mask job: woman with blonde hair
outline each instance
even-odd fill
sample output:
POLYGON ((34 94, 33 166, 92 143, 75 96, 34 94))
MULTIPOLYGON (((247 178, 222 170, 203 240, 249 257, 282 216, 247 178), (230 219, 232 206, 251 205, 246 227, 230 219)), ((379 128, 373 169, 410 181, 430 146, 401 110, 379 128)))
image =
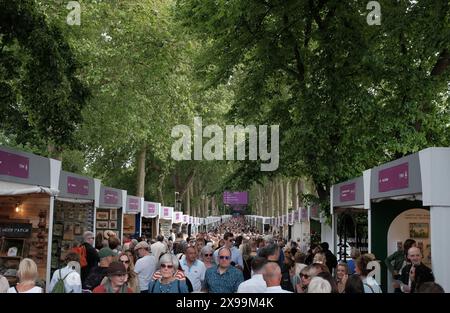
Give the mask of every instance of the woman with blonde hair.
POLYGON ((36 280, 38 277, 38 272, 36 263, 31 259, 25 258, 20 262, 17 274, 19 281, 16 286, 12 287, 8 289, 7 293, 43 293, 43 289, 36 286, 36 280))

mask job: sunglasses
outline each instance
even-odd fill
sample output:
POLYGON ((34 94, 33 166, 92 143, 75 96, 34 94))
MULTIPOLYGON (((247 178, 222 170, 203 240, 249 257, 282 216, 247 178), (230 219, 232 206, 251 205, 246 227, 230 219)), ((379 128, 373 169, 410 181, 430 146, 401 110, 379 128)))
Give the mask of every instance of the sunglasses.
POLYGON ((223 260, 221 259, 229 260, 230 258, 230 256, 219 256, 219 259, 223 260))
POLYGON ((204 254, 205 257, 209 257, 213 256, 212 252, 211 254, 204 254))
POLYGON ((300 277, 308 279, 306 278, 309 278, 309 275, 304 274, 300 274, 300 277))
POLYGON ((120 260, 120 262, 127 264, 131 263, 130 262, 129 260, 120 260))
POLYGON ((165 268, 172 269, 173 267, 173 265, 171 264, 161 264, 161 268, 165 268))

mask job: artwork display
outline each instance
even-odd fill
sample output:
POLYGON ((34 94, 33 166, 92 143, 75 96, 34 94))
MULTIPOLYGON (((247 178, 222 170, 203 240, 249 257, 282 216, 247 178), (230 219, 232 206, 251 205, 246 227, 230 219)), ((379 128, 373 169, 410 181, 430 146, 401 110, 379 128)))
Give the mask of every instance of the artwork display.
MULTIPOLYGON (((53 271, 61 267, 64 263, 63 259, 69 250, 73 248, 77 244, 81 243, 83 240, 82 236, 85 231, 94 231, 94 209, 93 202, 87 203, 74 203, 56 200, 55 205, 53 231, 51 268, 53 271)), ((107 228, 109 225, 108 220, 107 222, 107 228)))
POLYGON ((109 228, 109 222, 107 221, 97 221, 96 224, 96 228, 101 229, 105 229, 109 228))
POLYGON ((96 219, 99 220, 108 220, 109 218, 109 213, 104 211, 98 211, 96 215, 96 219))
POLYGON ((427 223, 410 223, 409 225, 409 229, 410 237, 413 238, 429 238, 429 224, 427 223))

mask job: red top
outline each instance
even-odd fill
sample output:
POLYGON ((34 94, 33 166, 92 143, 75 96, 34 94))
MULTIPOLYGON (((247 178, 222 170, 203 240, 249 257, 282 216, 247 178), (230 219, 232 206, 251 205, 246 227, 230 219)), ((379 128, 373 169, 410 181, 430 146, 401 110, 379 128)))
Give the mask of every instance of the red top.
MULTIPOLYGON (((93 293, 106 293, 105 285, 101 284, 100 285, 93 289, 93 293)), ((133 293, 133 290, 131 288, 127 288, 127 293, 133 293)))

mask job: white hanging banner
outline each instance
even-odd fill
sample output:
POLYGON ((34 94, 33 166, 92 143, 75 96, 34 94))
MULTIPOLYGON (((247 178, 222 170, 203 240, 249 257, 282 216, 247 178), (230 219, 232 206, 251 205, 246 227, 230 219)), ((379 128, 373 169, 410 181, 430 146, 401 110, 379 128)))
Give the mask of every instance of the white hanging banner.
POLYGON ((143 213, 143 217, 151 218, 155 218, 159 214, 161 203, 151 202, 144 201, 143 213))
POLYGON ((172 220, 173 212, 174 208, 173 207, 169 207, 161 206, 160 213, 160 219, 168 220, 172 220))
POLYGON ((176 211, 174 212, 173 213, 173 223, 182 223, 183 221, 183 214, 181 213, 184 213, 180 211, 176 211))
POLYGON ((183 224, 188 224, 189 222, 189 215, 183 215, 183 224))

